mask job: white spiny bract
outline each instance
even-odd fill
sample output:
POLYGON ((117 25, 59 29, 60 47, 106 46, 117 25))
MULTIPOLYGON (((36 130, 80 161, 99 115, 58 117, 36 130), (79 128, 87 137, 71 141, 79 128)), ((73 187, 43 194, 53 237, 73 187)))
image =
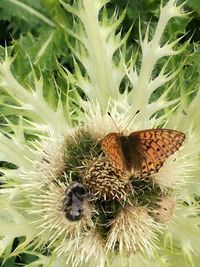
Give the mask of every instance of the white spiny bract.
MULTIPOLYGON (((15 125, 7 119, 7 125, 10 129, 9 133, 2 131, 0 138, 0 160, 15 164, 18 168, 12 169, 1 168, 3 185, 0 191, 0 237, 0 254, 5 260, 11 256, 24 252, 38 257, 33 266, 83 266, 109 267, 144 266, 154 267, 185 266, 198 266, 200 255, 199 206, 194 196, 200 194, 199 184, 200 178, 199 158, 200 144, 199 104, 200 100, 199 92, 190 104, 185 105, 187 96, 171 100, 167 99, 168 95, 173 88, 173 82, 167 89, 166 84, 175 78, 181 69, 173 69, 167 73, 168 58, 182 52, 183 48, 176 50, 177 41, 163 43, 162 39, 166 26, 171 18, 185 16, 181 6, 177 6, 175 0, 169 0, 165 6, 160 9, 160 17, 154 33, 150 38, 148 25, 145 36, 140 31, 141 61, 139 66, 135 55, 125 61, 126 43, 130 31, 122 38, 121 31, 117 32, 126 12, 120 15, 116 12, 109 18, 105 6, 108 0, 77 0, 73 6, 60 1, 63 6, 74 18, 74 29, 63 29, 75 39, 73 45, 68 43, 74 57, 74 74, 65 69, 66 83, 75 91, 77 87, 84 92, 87 101, 76 95, 76 99, 82 108, 72 113, 69 98, 65 104, 58 95, 57 110, 52 109, 44 97, 42 77, 38 80, 33 70, 36 85, 30 90, 18 82, 11 70, 11 65, 14 59, 7 55, 0 61, 0 85, 17 104, 10 104, 10 109, 16 116, 15 109, 20 110, 19 123, 15 125), (121 132, 125 129, 127 133, 140 129, 155 128, 164 124, 166 128, 176 129, 186 133, 187 139, 180 151, 167 159, 160 171, 151 177, 152 181, 160 190, 160 199, 155 191, 148 192, 157 205, 150 208, 139 201, 132 202, 131 197, 125 207, 123 200, 121 211, 106 222, 107 232, 98 222, 99 216, 103 215, 94 204, 99 195, 91 196, 89 208, 92 214, 77 222, 71 222, 66 219, 62 211, 63 199, 66 189, 73 179, 73 171, 85 176, 84 171, 92 173, 101 183, 106 172, 112 170, 112 179, 120 175, 125 179, 122 173, 113 171, 112 167, 107 168, 107 163, 98 150, 99 141, 109 132, 118 130, 106 112, 111 112, 112 117, 121 132), (164 64, 157 76, 153 78, 153 71, 161 58, 166 59, 164 64), (150 102, 151 93, 162 86, 165 90, 158 98, 150 102), (125 77, 129 78, 124 93, 120 93, 120 86, 125 77), (14 238, 22 238, 14 251, 11 250, 14 238), (29 141, 24 137, 27 132, 35 136, 35 140, 29 141), (70 171, 72 161, 77 159, 80 164, 70 171), (85 141, 91 142, 89 149, 81 148, 85 141), (74 116, 75 126, 71 124, 70 116, 74 116), (94 162, 98 167, 103 165, 105 169, 95 169, 94 162), (154 116, 161 110, 165 110, 162 115, 154 116), (85 152, 89 157, 85 159, 81 152, 85 152), (47 249, 49 253, 42 254, 47 249), (169 106, 172 110, 168 111, 169 106)), ((133 197, 143 193, 141 188, 138 192, 133 188, 133 197)), ((121 194, 126 196, 126 190, 121 194)), ((120 202, 120 193, 117 197, 120 202)), ((119 186, 117 181, 115 187, 119 186)))

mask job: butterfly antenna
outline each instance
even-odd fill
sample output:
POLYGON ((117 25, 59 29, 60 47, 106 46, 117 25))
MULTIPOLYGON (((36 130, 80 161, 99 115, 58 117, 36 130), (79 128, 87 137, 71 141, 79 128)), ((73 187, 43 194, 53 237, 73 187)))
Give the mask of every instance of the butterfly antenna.
MULTIPOLYGON (((123 131, 124 132, 130 124, 135 117, 140 111, 141 110, 137 110, 133 117, 127 125, 123 131)), ((119 132, 120 132, 120 130, 113 118, 110 112, 107 112, 107 113, 110 117, 112 121, 116 127, 119 132)))
POLYGON ((137 110, 133 117, 126 126, 124 130, 123 129, 123 133, 128 127, 133 120, 140 111, 141 110, 137 110))
POLYGON ((182 111, 185 116, 187 116, 187 114, 185 110, 183 108, 182 111))
POLYGON ((116 123, 115 122, 110 112, 107 112, 107 113, 110 117, 112 121, 116 127, 118 131, 119 133, 120 131, 120 130, 116 123))

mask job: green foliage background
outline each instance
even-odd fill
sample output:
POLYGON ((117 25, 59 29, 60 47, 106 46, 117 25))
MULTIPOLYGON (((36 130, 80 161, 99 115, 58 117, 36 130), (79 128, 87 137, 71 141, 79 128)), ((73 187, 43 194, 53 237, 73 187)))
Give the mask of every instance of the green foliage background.
MULTIPOLYGON (((74 21, 71 15, 66 12, 61 5, 58 0, 0 0, 0 53, 4 58, 6 45, 9 55, 15 55, 15 60, 12 66, 12 70, 16 78, 23 84, 33 84, 33 79, 31 70, 34 69, 38 75, 42 74, 44 81, 44 86, 48 102, 55 108, 57 101, 57 92, 51 89, 55 87, 55 82, 62 93, 63 91, 63 101, 65 101, 68 86, 63 76, 61 64, 73 73, 73 57, 68 44, 69 41, 73 42, 65 29, 71 28, 74 21)), ((187 47, 181 55, 175 57, 170 61, 174 68, 178 68, 182 63, 182 69, 176 81, 178 88, 180 83, 186 92, 180 92, 180 94, 193 91, 199 86, 200 70, 200 0, 188 0, 185 5, 185 10, 192 13, 186 18, 178 19, 173 21, 168 28, 164 37, 165 39, 182 37, 177 46, 187 44, 187 47)), ((144 34, 147 25, 151 19, 151 26, 150 30, 153 32, 154 26, 158 19, 161 0, 122 0, 111 0, 107 5, 107 10, 110 15, 116 11, 120 13, 126 9, 126 16, 119 30, 122 34, 127 32, 130 27, 132 28, 126 49, 128 54, 138 50, 139 46, 139 23, 144 34)), ((25 254, 10 259, 3 263, 4 267, 13 266, 26 265, 35 260, 34 256, 24 253, 25 254)), ((12 120, 17 120, 13 116, 9 114, 9 109, 5 106, 12 101, 5 92, 1 92, 1 96, 0 101, 1 109, 0 113, 12 120)), ((0 115, 0 121, 3 125, 5 121, 4 117, 0 115)), ((16 242, 10 250, 12 251, 17 244, 18 240, 16 242)), ((66 0, 65 2, 71 3, 74 1, 66 0)), ((154 97, 160 94, 158 91, 154 97)))

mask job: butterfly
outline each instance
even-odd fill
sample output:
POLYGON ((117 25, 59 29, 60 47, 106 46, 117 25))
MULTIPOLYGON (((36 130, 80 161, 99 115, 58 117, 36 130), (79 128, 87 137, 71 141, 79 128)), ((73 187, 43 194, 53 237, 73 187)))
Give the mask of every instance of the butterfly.
POLYGON ((101 142, 101 147, 102 149, 111 161, 111 162, 116 168, 124 170, 129 172, 135 175, 139 173, 140 176, 148 176, 152 174, 157 173, 162 166, 164 162, 167 158, 178 150, 182 145, 185 139, 185 134, 179 131, 168 129, 149 129, 133 132, 127 136, 114 132, 110 133, 105 136, 101 142))

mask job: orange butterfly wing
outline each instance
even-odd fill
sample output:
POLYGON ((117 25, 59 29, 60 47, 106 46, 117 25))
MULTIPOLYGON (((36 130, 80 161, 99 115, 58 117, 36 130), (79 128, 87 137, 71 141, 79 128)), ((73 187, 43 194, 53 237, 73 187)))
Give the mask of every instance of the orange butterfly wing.
POLYGON ((174 153, 180 148, 183 143, 185 139, 185 134, 181 132, 175 130, 165 129, 147 129, 149 130, 144 130, 131 133, 130 136, 132 138, 136 138, 139 143, 137 147, 142 157, 140 169, 139 171, 141 176, 150 175, 157 172, 163 164, 166 158, 167 158, 174 153))
POLYGON ((122 159, 122 153, 120 147, 119 138, 119 134, 115 133, 111 133, 107 135, 106 135, 102 141, 101 143, 101 147, 106 154, 112 162, 117 168, 124 169, 124 165, 122 159))
POLYGON ((127 138, 117 133, 111 133, 105 136, 101 143, 101 147, 115 166, 118 168, 133 172, 142 176, 150 175, 157 172, 161 167, 166 159, 180 148, 183 143, 185 139, 185 134, 181 132, 175 130, 167 129, 149 129, 131 133, 127 138), (128 143, 124 146, 123 143, 124 137, 128 143), (128 156, 131 153, 133 155, 130 159, 128 156))

